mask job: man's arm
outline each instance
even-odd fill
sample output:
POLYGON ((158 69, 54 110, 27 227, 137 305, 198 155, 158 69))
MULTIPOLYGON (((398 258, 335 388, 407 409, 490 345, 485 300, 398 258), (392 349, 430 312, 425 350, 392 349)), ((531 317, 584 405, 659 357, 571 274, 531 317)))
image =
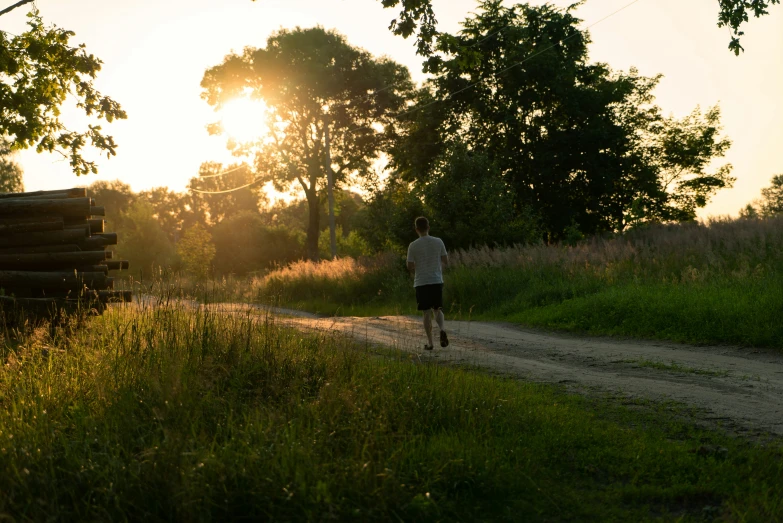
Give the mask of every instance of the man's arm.
POLYGON ((448 255, 442 255, 441 258, 441 263, 443 268, 447 268, 449 265, 449 260, 448 255))
POLYGON ((407 264, 407 268, 410 273, 414 274, 415 272, 415 262, 408 261, 407 264))

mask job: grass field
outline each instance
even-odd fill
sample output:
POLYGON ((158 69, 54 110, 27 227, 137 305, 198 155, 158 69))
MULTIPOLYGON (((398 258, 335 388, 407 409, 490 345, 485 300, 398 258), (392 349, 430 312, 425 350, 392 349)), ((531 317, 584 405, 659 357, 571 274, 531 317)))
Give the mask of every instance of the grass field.
POLYGON ((479 371, 423 364, 399 353, 360 346, 336 335, 299 334, 264 316, 210 312, 181 305, 166 295, 141 308, 119 308, 74 332, 35 330, 24 334, 4 333, 4 362, 0 376, 0 514, 14 520, 100 521, 129 520, 225 521, 230 519, 376 521, 700 521, 718 518, 730 521, 773 521, 783 515, 783 450, 778 443, 758 446, 697 429, 680 422, 665 408, 632 409, 569 395, 552 388, 488 376, 479 371))
MULTIPOLYGON (((783 219, 719 221, 703 224, 689 224, 652 228, 609 239, 594 239, 576 246, 536 246, 495 249, 484 248, 451 253, 451 265, 446 274, 445 306, 450 317, 512 321, 531 326, 596 334, 665 339, 702 344, 736 344, 746 346, 783 347, 783 322, 779 322, 779 311, 783 310, 783 219)), ((257 294, 264 299, 274 298, 292 306, 329 314, 366 315, 414 313, 412 283, 399 256, 387 255, 371 260, 358 261, 346 259, 316 264, 304 262, 270 274, 256 281, 257 294)))

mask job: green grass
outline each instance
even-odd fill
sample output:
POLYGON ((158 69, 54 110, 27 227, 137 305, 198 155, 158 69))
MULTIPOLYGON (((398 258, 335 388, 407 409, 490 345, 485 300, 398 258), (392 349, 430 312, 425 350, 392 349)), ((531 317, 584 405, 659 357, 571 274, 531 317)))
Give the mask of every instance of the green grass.
POLYGON ((712 515, 735 521, 773 521, 783 515, 783 449, 776 443, 761 447, 690 427, 663 411, 635 411, 566 394, 554 388, 492 377, 477 371, 425 364, 402 354, 365 348, 338 336, 305 334, 284 328, 267 317, 212 312, 169 306, 115 310, 76 332, 51 334, 46 330, 4 338, 5 363, 0 372, 0 511, 15 520, 136 520, 221 521, 241 519, 369 521, 700 521, 712 515), (726 452, 702 452, 703 446, 726 447, 726 452))

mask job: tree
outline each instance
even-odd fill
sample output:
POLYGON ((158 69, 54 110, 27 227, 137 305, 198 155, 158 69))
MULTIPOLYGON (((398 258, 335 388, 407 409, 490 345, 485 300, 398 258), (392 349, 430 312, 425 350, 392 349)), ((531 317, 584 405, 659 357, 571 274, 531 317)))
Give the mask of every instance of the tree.
POLYGON ((24 192, 23 173, 21 168, 12 158, 12 151, 8 140, 0 139, 0 193, 24 192))
POLYGON ((783 214, 783 173, 772 177, 770 186, 762 189, 760 198, 751 203, 746 205, 740 212, 740 216, 745 218, 770 217, 783 214))
POLYGON ((483 154, 470 152, 458 146, 438 169, 432 180, 423 190, 426 207, 425 213, 433 226, 439 230, 438 235, 452 248, 466 248, 483 245, 497 245, 534 242, 541 236, 535 219, 527 209, 519 211, 513 187, 506 183, 497 167, 483 154))
MULTIPOLYGON (((89 117, 111 121, 128 117, 118 103, 96 90, 92 83, 101 69, 102 61, 87 52, 83 44, 73 48, 69 42, 75 33, 53 26, 46 26, 35 8, 28 16, 28 29, 19 36, 0 31, 0 135, 11 137, 13 150, 36 147, 37 151, 56 152, 69 159, 71 167, 77 175, 97 172, 97 164, 83 156, 84 148, 89 145, 110 157, 115 155, 117 146, 112 137, 104 134, 100 125, 89 124, 84 131, 69 130, 60 119, 60 106, 70 97, 75 98, 77 105, 89 117)), ((27 2, 20 2, 11 7, 18 7, 27 2)))
POLYGON ((720 136, 719 111, 715 109, 680 120, 663 117, 652 93, 660 77, 644 78, 633 69, 628 73, 613 72, 607 65, 588 63, 589 34, 577 28, 580 22, 571 12, 548 5, 537 7, 523 4, 507 7, 499 0, 481 1, 479 12, 465 21, 459 35, 440 35, 436 51, 426 64, 433 76, 419 93, 417 103, 404 118, 406 125, 392 151, 393 166, 404 181, 425 187, 442 177, 442 167, 462 148, 486 161, 487 168, 499 171, 493 182, 485 176, 481 184, 505 184, 506 190, 495 192, 498 202, 513 193, 516 217, 522 220, 539 219, 546 240, 559 240, 576 227, 581 235, 623 230, 630 222, 692 219, 718 189, 731 185, 730 165, 710 174, 704 171, 711 160, 724 154, 730 143, 720 136))
POLYGON ((720 10, 718 27, 729 27, 732 32, 729 48, 737 55, 745 49, 740 44, 740 37, 745 34, 740 29, 743 24, 749 21, 750 14, 757 18, 768 14, 768 8, 776 4, 780 4, 780 0, 719 0, 720 10))
MULTIPOLYGON (((390 28, 393 32, 406 38, 416 33, 418 52, 423 55, 429 55, 433 48, 433 43, 440 35, 436 28, 437 22, 432 6, 432 0, 380 0, 384 7, 391 8, 400 5, 402 10, 398 18, 392 21, 390 28)), ((768 8, 773 5, 780 4, 780 0, 718 0, 719 8, 718 27, 729 27, 733 34, 728 48, 738 55, 743 49, 740 43, 740 37, 745 33, 739 28, 748 21, 751 14, 757 18, 768 14, 768 8)), ((574 5, 580 5, 584 2, 579 2, 574 5)))
POLYGON ((257 212, 244 211, 227 218, 214 227, 213 236, 217 251, 214 263, 216 271, 221 274, 233 274, 242 276, 252 272, 265 270, 277 264, 286 264, 302 258, 303 250, 302 232, 282 226, 266 226, 257 212))
POLYGON ((770 187, 762 189, 762 214, 765 216, 777 215, 783 213, 783 174, 773 176, 770 187))
POLYGON ((122 234, 123 240, 117 250, 120 257, 129 260, 133 271, 146 275, 153 274, 155 269, 169 266, 174 259, 174 249, 166 234, 162 229, 155 215, 153 207, 147 201, 139 200, 133 202, 123 217, 123 227, 117 231, 122 234))
POLYGON ((176 245, 176 251, 182 263, 183 268, 187 274, 197 278, 205 278, 209 273, 216 251, 211 235, 201 224, 196 224, 185 232, 184 236, 176 245))
MULTIPOLYGON (((342 35, 320 28, 281 30, 268 39, 266 49, 246 48, 241 55, 230 53, 220 65, 207 70, 202 81, 203 98, 218 110, 229 100, 248 95, 264 101, 268 107, 266 122, 259 122, 259 132, 266 123, 266 136, 251 144, 228 143, 237 153, 254 151, 258 183, 273 181, 277 190, 291 190, 296 187, 305 193, 308 204, 307 253, 311 259, 318 259, 319 213, 319 194, 326 189, 329 170, 338 186, 348 178, 366 176, 372 163, 386 146, 394 132, 394 114, 403 108, 412 84, 408 70, 386 58, 376 59, 366 51, 350 46, 342 35)), ((212 133, 220 133, 220 125, 211 127, 212 133)))

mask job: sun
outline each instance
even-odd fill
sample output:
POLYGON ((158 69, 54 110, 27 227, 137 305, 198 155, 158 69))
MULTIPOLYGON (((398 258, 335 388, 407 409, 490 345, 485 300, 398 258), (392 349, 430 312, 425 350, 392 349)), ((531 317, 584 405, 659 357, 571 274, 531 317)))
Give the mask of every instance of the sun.
POLYGON ((231 138, 239 142, 244 143, 255 141, 266 135, 266 127, 264 119, 267 108, 264 102, 244 97, 232 100, 223 105, 219 112, 221 116, 221 121, 224 132, 231 138))

